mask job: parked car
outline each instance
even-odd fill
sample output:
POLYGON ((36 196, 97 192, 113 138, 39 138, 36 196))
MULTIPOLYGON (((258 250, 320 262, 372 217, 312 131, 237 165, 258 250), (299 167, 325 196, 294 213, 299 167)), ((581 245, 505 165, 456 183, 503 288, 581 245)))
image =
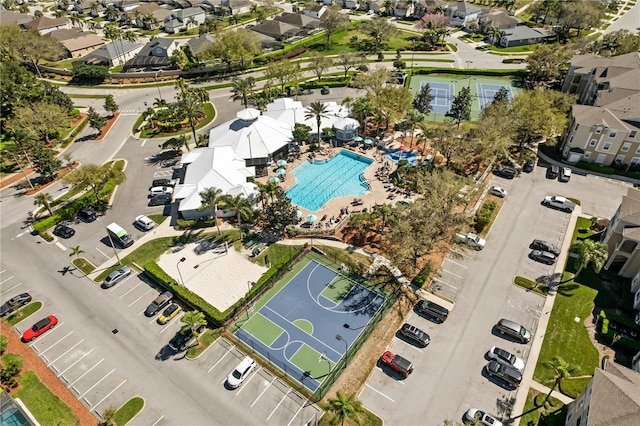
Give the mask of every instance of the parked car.
POLYGON ((519 324, 513 321, 505 319, 500 319, 495 327, 498 332, 503 335, 507 335, 518 340, 522 343, 528 343, 531 339, 531 334, 526 328, 519 324))
POLYGON ((405 322, 399 331, 401 335, 419 344, 420 346, 425 347, 430 343, 430 336, 422 330, 410 324, 406 323, 405 322))
POLYGON ((104 290, 114 286, 116 284, 121 281, 125 278, 131 275, 132 271, 129 267, 125 266, 125 267, 119 269, 112 272, 106 277, 101 286, 104 290))
POLYGON ((439 320, 440 322, 444 322, 448 318, 449 310, 444 307, 437 304, 433 302, 425 300, 422 300, 415 305, 415 310, 420 314, 439 320))
POLYGON ((576 204, 568 200, 564 197, 558 196, 546 196, 542 202, 543 205, 570 213, 572 212, 576 206, 576 204))
POLYGON ((322 87, 320 92, 321 92, 322 95, 328 95, 330 94, 330 90, 329 86, 326 86, 326 85, 322 87))
MULTIPOLYGON (((181 352, 185 350, 192 345, 196 341, 195 336, 191 328, 186 326, 179 330, 176 334, 169 342, 169 347, 175 351, 181 352)), ((200 326, 197 331, 197 333, 201 333, 205 331, 205 326, 200 326)))
POLYGON ((487 354, 489 358, 508 365, 514 368, 519 371, 524 371, 525 364, 523 360, 515 355, 503 349, 494 346, 489 350, 488 354, 487 354))
POLYGON ((162 194, 151 197, 151 198, 148 205, 150 206, 154 206, 165 205, 170 204, 172 200, 172 196, 168 194, 162 194))
POLYGON ((148 306, 145 311, 145 316, 150 317, 156 314, 165 307, 171 302, 173 298, 173 294, 169 291, 165 291, 165 292, 161 294, 150 304, 148 306))
POLYGON ((539 250, 548 252, 554 254, 555 256, 559 256, 560 252, 560 250, 554 245, 546 241, 542 240, 535 239, 530 245, 529 247, 533 250, 539 250))
POLYGON ((493 186, 493 185, 489 187, 489 193, 500 198, 505 198, 507 194, 507 192, 505 189, 498 186, 493 186))
POLYGON ((75 230, 68 226, 63 224, 57 224, 54 229, 53 234, 59 236, 59 237, 67 239, 75 235, 75 230))
POLYGON ((228 376, 226 382, 230 388, 235 389, 239 387, 247 376, 253 371, 257 364, 255 360, 248 356, 246 356, 238 365, 228 376))
POLYGON ((149 191, 149 197, 153 197, 153 196, 166 194, 167 195, 171 195, 173 192, 173 187, 165 186, 160 186, 156 187, 152 187, 149 191))
POLYGON ((560 173, 560 169, 559 166, 555 165, 552 165, 548 167, 546 173, 546 177, 549 179, 554 179, 558 177, 560 173))
POLYGON ((529 257, 533 260, 549 265, 553 265, 554 264, 556 260, 556 256, 552 253, 540 250, 534 250, 530 253, 529 257))
POLYGON ((32 296, 28 293, 22 293, 10 299, 0 306, 0 317, 4 317, 10 314, 21 307, 27 304, 32 301, 32 296))
POLYGON ((382 354, 381 359, 382 362, 393 370, 398 372, 406 378, 413 370, 413 366, 411 362, 405 358, 399 355, 394 354, 389 351, 387 351, 382 354))
POLYGON ((88 223, 92 222, 96 220, 98 216, 97 212, 92 208, 92 207, 88 206, 80 209, 78 213, 78 218, 88 223))
POLYGON ((502 380, 508 384, 514 387, 518 387, 522 380, 522 374, 515 369, 504 364, 498 362, 492 359, 485 367, 487 372, 491 376, 496 377, 502 380))
POLYGON ((473 422, 479 422, 484 426, 502 426, 502 423, 493 416, 487 413, 475 408, 471 408, 465 413, 464 418, 465 422, 469 422, 472 424, 477 424, 473 422))
POLYGON ((486 240, 479 237, 473 233, 468 233, 464 234, 458 233, 456 235, 459 240, 464 243, 470 246, 476 250, 482 250, 486 244, 486 240))
POLYGON ((527 160, 524 165, 522 170, 527 173, 533 172, 533 171, 535 167, 535 160, 531 159, 529 160, 527 160))
POLYGON ((156 223, 148 217, 144 215, 140 215, 136 217, 134 221, 134 225, 141 229, 141 230, 146 231, 153 229, 156 225, 156 223))
POLYGON ((157 319, 158 324, 164 325, 170 321, 178 315, 182 310, 182 308, 178 304, 174 303, 167 307, 157 319))
POLYGON ((512 168, 499 165, 495 169, 494 167, 493 173, 494 175, 508 179, 512 179, 516 177, 518 173, 517 170, 516 170, 512 168))
POLYGON ((57 325, 58 319, 53 315, 49 315, 48 317, 44 318, 37 322, 29 329, 24 332, 22 336, 22 342, 28 342, 40 336, 57 325))
POLYGON ((570 168, 566 167, 562 167, 560 173, 559 178, 558 176, 558 181, 563 182, 567 182, 570 180, 572 172, 570 168))
POLYGON ((157 179, 153 180, 151 185, 150 190, 154 187, 165 187, 169 186, 171 187, 175 186, 176 182, 177 181, 173 179, 161 178, 162 179, 157 179))

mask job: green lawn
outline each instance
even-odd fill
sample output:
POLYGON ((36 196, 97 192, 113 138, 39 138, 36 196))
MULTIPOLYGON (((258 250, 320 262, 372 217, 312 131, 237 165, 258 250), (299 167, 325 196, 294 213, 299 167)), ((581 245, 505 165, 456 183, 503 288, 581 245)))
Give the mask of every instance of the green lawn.
POLYGON ((7 317, 5 320, 10 326, 14 326, 31 315, 39 310, 42 306, 42 302, 37 301, 29 304, 20 309, 7 317))
POLYGON ((221 333, 221 329, 220 328, 216 329, 207 329, 200 337, 200 345, 191 347, 187 349, 186 354, 187 358, 193 359, 198 357, 200 355, 219 337, 221 333))
POLYGON ((143 408, 145 403, 143 398, 139 397, 134 397, 128 401, 120 408, 116 412, 114 416, 114 421, 116 425, 121 426, 125 425, 139 413, 143 408))
POLYGON ((78 425, 80 424, 70 408, 47 388, 39 379, 33 371, 27 371, 19 376, 19 381, 22 385, 21 389, 14 394, 15 398, 20 398, 36 419, 42 425, 78 425))
POLYGON ((72 260, 72 264, 80 270, 86 275, 87 275, 93 272, 96 268, 93 264, 84 258, 80 257, 81 258, 75 258, 72 260))
MULTIPOLYGON (((155 138, 175 136, 183 134, 191 134, 191 128, 187 127, 179 131, 167 133, 159 133, 155 130, 149 129, 143 129, 140 135, 140 138, 155 138)), ((205 117, 197 124, 196 129, 197 130, 207 125, 213 121, 216 115, 215 108, 212 103, 208 102, 202 105, 202 108, 205 113, 205 117)), ((134 129, 137 128, 134 124, 134 129)), ((135 123, 139 126, 138 122, 135 123)))

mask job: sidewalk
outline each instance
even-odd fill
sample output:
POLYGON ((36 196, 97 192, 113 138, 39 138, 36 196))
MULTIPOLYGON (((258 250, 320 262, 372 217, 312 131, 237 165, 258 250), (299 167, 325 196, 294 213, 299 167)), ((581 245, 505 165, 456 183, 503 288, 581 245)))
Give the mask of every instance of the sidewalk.
MULTIPOLYGON (((565 405, 570 403, 574 401, 573 399, 559 392, 554 390, 551 394, 551 396, 559 400, 565 404, 565 405)), ((552 389, 548 387, 533 380, 530 387, 534 389, 547 395, 552 389)))
MULTIPOLYGON (((516 394, 516 400, 512 408, 512 414, 519 415, 523 413, 525 404, 529 389, 532 388, 539 390, 539 386, 544 386, 533 381, 533 375, 537 364, 541 349, 549 322, 550 316, 556 296, 556 292, 550 291, 546 298, 531 347, 526 366, 522 376, 522 382, 516 394)), ((565 235, 561 249, 561 253, 557 261, 554 272, 562 274, 568 255, 568 248, 571 244, 573 233, 572 231, 575 227, 578 218, 581 214, 581 207, 577 205, 568 222, 565 235)), ((520 418, 516 418, 517 424, 519 424, 520 418)), ((556 396, 558 399, 565 400, 556 396)))

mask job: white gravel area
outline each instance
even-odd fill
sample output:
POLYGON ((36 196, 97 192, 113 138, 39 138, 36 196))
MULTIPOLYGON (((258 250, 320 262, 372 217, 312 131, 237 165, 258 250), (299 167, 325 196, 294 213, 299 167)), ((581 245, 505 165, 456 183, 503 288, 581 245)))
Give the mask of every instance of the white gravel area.
POLYGON ((266 272, 267 268, 251 262, 241 253, 229 246, 227 254, 224 247, 197 254, 195 250, 198 246, 198 242, 186 244, 182 250, 161 255, 158 264, 162 269, 179 283, 185 286, 222 312, 226 310, 243 297, 249 291, 248 282, 255 282, 266 272), (186 258, 183 262, 179 262, 182 258, 186 258))

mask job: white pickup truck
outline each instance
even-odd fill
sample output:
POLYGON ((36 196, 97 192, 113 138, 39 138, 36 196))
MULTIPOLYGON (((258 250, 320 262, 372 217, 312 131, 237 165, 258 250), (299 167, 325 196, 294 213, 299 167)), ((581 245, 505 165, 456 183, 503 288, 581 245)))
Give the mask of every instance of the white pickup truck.
POLYGON ((457 236, 460 241, 468 245, 477 250, 482 250, 486 244, 486 240, 479 237, 475 234, 471 233, 464 234, 458 233, 457 236))
POLYGON ((558 196, 546 196, 542 203, 543 205, 570 213, 572 212, 576 206, 576 204, 568 200, 564 197, 558 196))

